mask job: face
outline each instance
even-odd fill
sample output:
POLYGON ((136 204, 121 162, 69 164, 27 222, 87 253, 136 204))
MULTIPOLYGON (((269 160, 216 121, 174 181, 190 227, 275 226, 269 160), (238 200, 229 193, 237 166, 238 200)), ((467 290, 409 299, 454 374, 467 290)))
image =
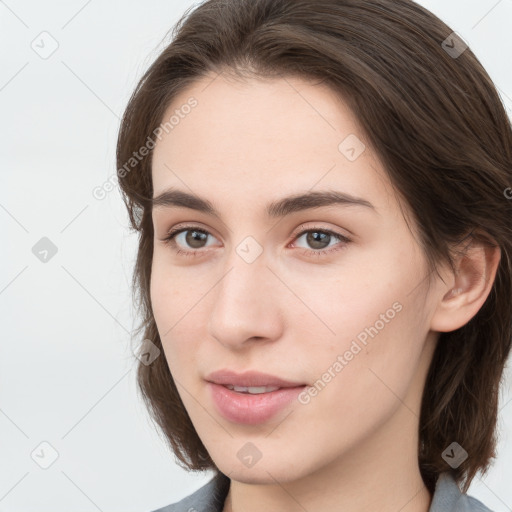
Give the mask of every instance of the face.
POLYGON ((351 111, 328 87, 297 78, 240 81, 212 75, 202 79, 174 99, 162 122, 177 114, 173 127, 162 134, 154 149, 152 175, 156 203, 152 211, 155 234, 151 281, 151 300, 166 359, 182 399, 197 432, 219 469, 233 479, 246 482, 290 481, 311 475, 344 461, 346 466, 395 456, 401 445, 415 450, 414 435, 418 422, 421 392, 436 340, 428 325, 435 307, 435 285, 426 291, 427 265, 420 247, 408 227, 385 171, 361 132, 351 111), (250 389, 230 390, 223 385, 236 380, 231 375, 218 385, 209 382, 218 370, 234 371, 250 389), (209 210, 182 194, 197 196, 210 206, 209 210), (248 378, 248 371, 267 374, 255 381, 248 378), (184 193, 162 197, 168 191, 184 193), (301 201, 289 199, 306 195, 301 201))

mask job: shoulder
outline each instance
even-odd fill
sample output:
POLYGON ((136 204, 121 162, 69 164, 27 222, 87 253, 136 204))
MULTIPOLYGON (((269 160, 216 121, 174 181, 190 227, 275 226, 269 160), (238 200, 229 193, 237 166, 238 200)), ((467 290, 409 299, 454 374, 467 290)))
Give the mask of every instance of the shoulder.
POLYGON ((461 492, 453 476, 448 471, 440 474, 436 483, 436 486, 429 512, 493 512, 477 499, 461 492))
POLYGON ((151 512, 222 512, 224 502, 228 492, 230 482, 229 478, 219 472, 213 479, 191 494, 185 497, 180 501, 151 512))

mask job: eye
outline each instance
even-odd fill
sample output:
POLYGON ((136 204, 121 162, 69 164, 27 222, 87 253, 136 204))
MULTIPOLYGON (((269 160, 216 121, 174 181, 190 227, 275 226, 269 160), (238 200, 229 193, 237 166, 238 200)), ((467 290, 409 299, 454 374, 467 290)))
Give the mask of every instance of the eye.
POLYGON ((313 227, 308 229, 302 230, 299 234, 295 235, 295 239, 299 240, 305 236, 304 241, 314 250, 306 249, 303 254, 308 255, 321 256, 345 248, 347 244, 351 242, 351 239, 337 232, 319 227, 313 227), (340 243, 330 244, 337 239, 340 243))
MULTIPOLYGON (((299 240, 305 236, 305 241, 312 249, 306 249, 301 252, 305 255, 321 256, 345 248, 347 244, 351 242, 349 238, 339 233, 318 227, 313 227, 308 229, 303 230, 294 236, 294 240, 299 240), (332 246, 331 242, 336 240, 339 242, 332 246)), ((172 247, 177 254, 188 256, 195 256, 204 251, 198 250, 209 246, 204 244, 212 234, 196 226, 173 228, 162 241, 172 247), (184 250, 180 247, 190 248, 194 250, 184 250)))
POLYGON ((211 234, 196 226, 191 226, 189 227, 185 227, 172 229, 162 241, 167 244, 172 246, 176 250, 177 254, 182 254, 188 256, 194 256, 198 253, 197 249, 205 247, 203 244, 211 234), (182 246, 188 247, 196 250, 191 251, 176 249, 176 247, 184 247, 182 246))

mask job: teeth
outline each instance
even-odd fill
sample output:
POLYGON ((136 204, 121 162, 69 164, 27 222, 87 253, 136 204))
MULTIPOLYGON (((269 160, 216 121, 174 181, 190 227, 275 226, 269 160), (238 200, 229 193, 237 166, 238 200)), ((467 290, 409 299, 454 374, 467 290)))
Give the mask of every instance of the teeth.
POLYGON ((280 389, 279 387, 273 386, 248 387, 228 385, 226 385, 227 388, 238 392, 253 394, 260 394, 274 391, 280 389))

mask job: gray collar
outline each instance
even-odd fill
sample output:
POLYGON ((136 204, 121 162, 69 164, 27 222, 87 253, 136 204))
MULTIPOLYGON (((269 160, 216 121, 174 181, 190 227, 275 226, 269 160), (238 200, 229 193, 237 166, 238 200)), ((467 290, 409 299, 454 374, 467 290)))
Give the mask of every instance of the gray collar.
MULTIPOLYGON (((230 479, 222 473, 218 473, 215 477, 202 487, 195 492, 176 503, 152 512, 188 512, 192 510, 196 512, 222 512, 224 506, 224 502, 228 493, 230 484, 230 479)), ((453 476, 448 472, 444 472, 438 477, 429 512, 492 512, 478 500, 461 492, 453 476)))
POLYGON ((429 511, 430 512, 492 512, 478 500, 466 494, 461 493, 460 489, 451 473, 444 472, 439 475, 429 511))

